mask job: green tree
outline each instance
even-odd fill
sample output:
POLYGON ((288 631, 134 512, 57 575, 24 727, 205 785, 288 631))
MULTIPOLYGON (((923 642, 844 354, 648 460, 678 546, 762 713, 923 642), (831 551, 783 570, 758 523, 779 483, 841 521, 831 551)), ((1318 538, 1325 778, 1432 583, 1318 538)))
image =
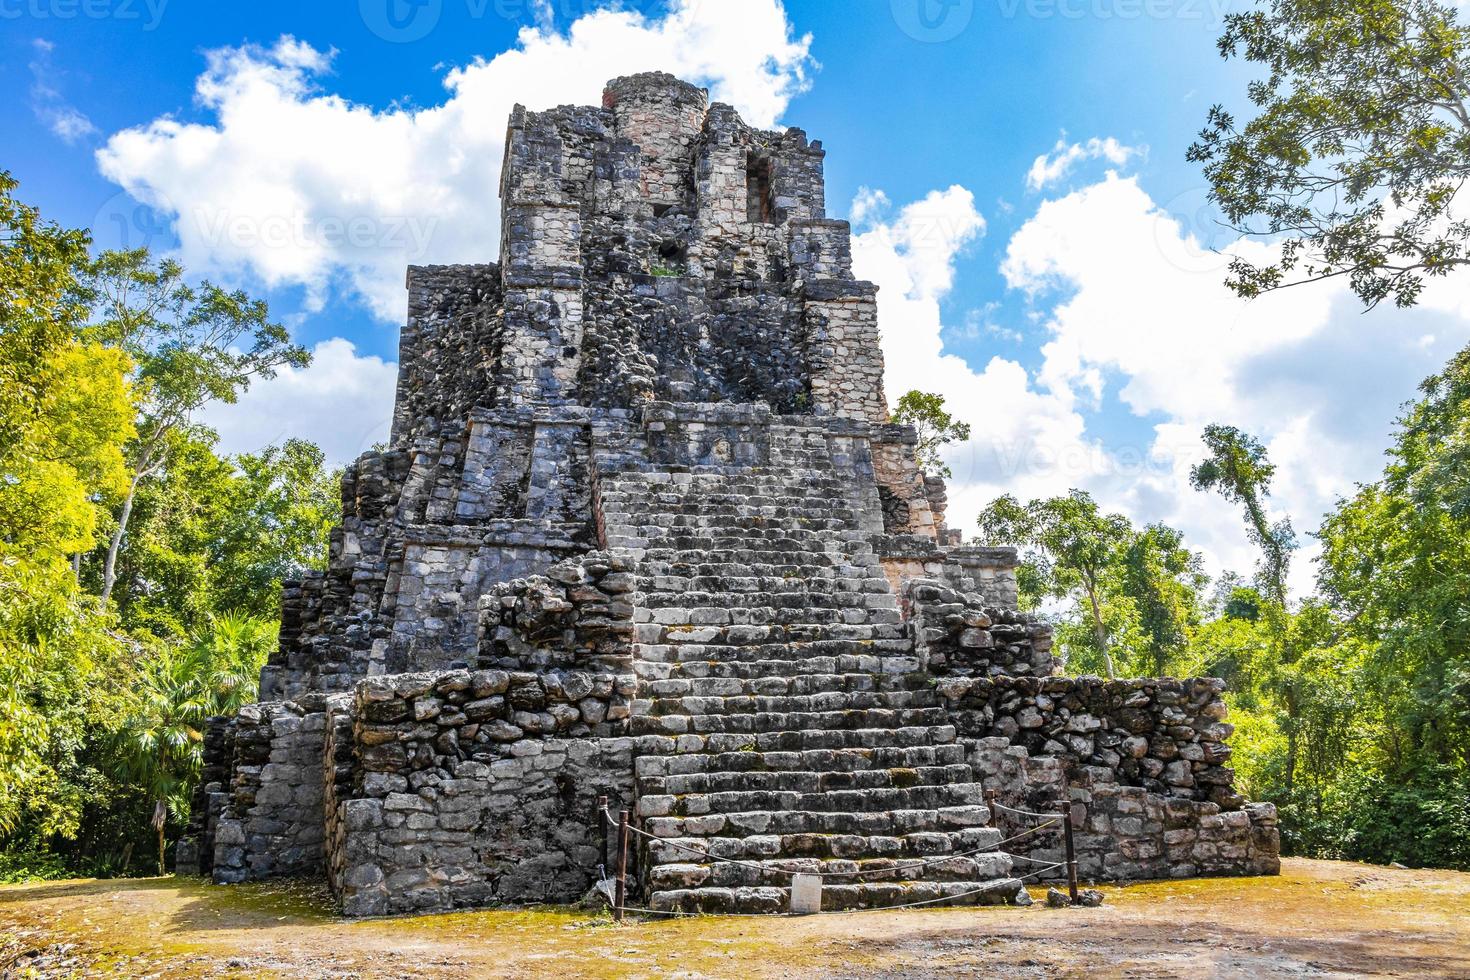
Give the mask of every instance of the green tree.
POLYGON ((75 832, 85 800, 81 787, 91 766, 83 751, 94 733, 112 730, 125 706, 129 656, 111 618, 78 592, 68 557, 93 547, 101 501, 118 491, 126 480, 122 447, 132 433, 126 357, 78 337, 86 310, 75 272, 87 261, 87 234, 61 229, 15 197, 16 181, 0 172, 0 833, 67 834, 75 832))
POLYGON ((1298 650, 1292 634, 1296 625, 1288 607, 1288 575, 1291 557, 1298 544, 1289 519, 1283 518, 1273 523, 1265 509, 1276 467, 1268 461, 1265 449, 1257 440, 1233 426, 1211 425, 1205 428, 1203 437, 1209 456, 1192 470, 1191 482, 1198 491, 1214 491, 1243 508, 1248 536, 1262 554, 1257 569, 1257 587, 1264 601, 1260 608, 1261 620, 1270 631, 1273 651, 1272 675, 1285 703, 1284 729, 1287 743, 1284 778, 1285 790, 1290 794, 1295 781, 1304 696, 1293 668, 1298 650))
POLYGON ((1181 533, 1163 524, 1153 524, 1140 531, 1123 549, 1121 560, 1121 588, 1132 602, 1138 618, 1138 643, 1150 676, 1165 676, 1173 668, 1182 666, 1192 630, 1199 620, 1199 593, 1206 583, 1199 557, 1184 546, 1181 533))
POLYGON ((197 437, 195 414, 212 402, 234 403, 255 379, 272 377, 281 366, 309 364, 309 353, 290 342, 286 329, 270 321, 266 304, 238 291, 227 291, 206 281, 196 287, 185 283, 183 267, 170 260, 155 263, 145 250, 103 252, 90 267, 87 284, 96 312, 91 334, 105 344, 125 352, 137 366, 134 378, 140 407, 136 438, 129 443, 128 460, 133 475, 123 494, 103 562, 101 592, 104 602, 111 596, 117 577, 117 563, 140 486, 163 470, 179 433, 192 430, 197 437))
POLYGON ((1022 549, 1036 581, 1050 598, 1076 598, 1090 627, 1094 650, 1102 659, 1108 678, 1117 676, 1110 643, 1117 626, 1109 628, 1110 599, 1121 592, 1116 574, 1119 553, 1133 538, 1132 524, 1121 514, 1102 514, 1090 494, 1074 489, 1065 496, 1022 503, 1008 495, 996 499, 978 516, 982 536, 989 544, 1012 545, 1022 549))
POLYGON ((947 478, 952 476, 951 470, 942 460, 941 449, 949 443, 968 440, 971 432, 970 424, 955 419, 944 407, 945 399, 943 395, 912 390, 902 395, 892 416, 894 422, 913 426, 918 434, 917 457, 920 468, 926 472, 947 478))
POLYGON ((1219 47, 1224 58, 1242 56, 1265 72, 1247 88, 1254 118, 1241 127, 1232 113, 1217 104, 1187 158, 1203 164, 1212 199, 1237 231, 1282 240, 1277 260, 1261 265, 1239 256, 1232 261, 1227 284, 1245 298, 1304 282, 1344 277, 1369 308, 1390 297, 1398 306, 1414 305, 1427 277, 1441 276, 1469 262, 1470 223, 1459 216, 1456 200, 1470 171, 1470 33, 1457 22, 1455 8, 1428 0, 1267 0, 1260 9, 1227 15, 1219 47))
POLYGON ((152 806, 149 822, 156 836, 158 874, 166 871, 166 831, 170 817, 181 823, 186 816, 190 791, 202 764, 203 727, 210 716, 233 712, 255 697, 258 673, 268 654, 274 634, 272 624, 240 613, 214 618, 208 628, 184 642, 161 642, 143 663, 137 691, 137 703, 120 732, 117 753, 121 772, 131 784, 144 790, 152 806))

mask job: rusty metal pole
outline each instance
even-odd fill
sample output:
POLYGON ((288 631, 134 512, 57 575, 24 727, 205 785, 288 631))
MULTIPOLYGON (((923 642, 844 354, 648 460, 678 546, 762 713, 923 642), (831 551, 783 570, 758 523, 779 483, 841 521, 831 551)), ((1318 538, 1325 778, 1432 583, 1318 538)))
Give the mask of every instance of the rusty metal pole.
POLYGON ((599 829, 599 863, 604 868, 608 865, 607 854, 608 832, 608 796, 598 796, 597 801, 597 809, 596 822, 599 829))
POLYGON ((1075 853, 1073 828, 1070 810, 1062 815, 1062 824, 1064 835, 1066 866, 1071 904, 1075 905, 1079 903, 1077 862, 1075 853))
POLYGON ((997 790, 991 788, 983 789, 983 795, 985 804, 989 812, 989 825, 993 828, 997 826, 996 811, 994 804, 997 797, 997 790))
POLYGON ((629 832, 629 810, 623 809, 620 813, 620 818, 618 840, 618 869, 615 892, 615 899, 614 920, 620 924, 623 920, 623 914, 626 892, 627 852, 627 847, 629 832))

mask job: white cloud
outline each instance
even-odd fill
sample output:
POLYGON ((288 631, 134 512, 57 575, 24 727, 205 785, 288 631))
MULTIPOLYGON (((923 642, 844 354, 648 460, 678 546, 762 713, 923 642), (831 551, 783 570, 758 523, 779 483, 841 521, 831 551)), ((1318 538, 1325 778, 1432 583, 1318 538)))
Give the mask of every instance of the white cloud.
POLYGON ((1132 159, 1146 155, 1146 148, 1128 146, 1111 137, 1101 139, 1094 137, 1083 143, 1067 143, 1064 137, 1058 141, 1051 152, 1037 157, 1028 172, 1026 182, 1029 189, 1040 190, 1061 180, 1078 164, 1084 161, 1102 159, 1115 166, 1122 167, 1132 159))
POLYGON ((507 116, 516 100, 538 110, 561 104, 597 104, 605 81, 619 75, 658 68, 711 88, 711 98, 732 103, 752 125, 771 126, 808 80, 810 37, 795 37, 779 0, 676 0, 663 18, 615 8, 590 11, 561 34, 545 23, 521 29, 515 48, 445 73, 446 101, 427 109, 375 108, 352 103, 321 88, 333 56, 287 36, 268 49, 252 45, 211 51, 196 87, 197 100, 213 121, 193 124, 168 117, 113 135, 97 157, 102 172, 144 203, 177 216, 182 258, 196 272, 252 274, 269 287, 302 286, 313 304, 338 287, 361 299, 379 319, 397 323, 404 312, 403 268, 408 263, 493 261, 498 248, 498 182, 507 116))
POLYGON ((386 441, 390 430, 397 370, 396 365, 373 356, 358 356, 354 344, 342 338, 334 338, 315 345, 312 362, 306 369, 284 368, 273 379, 255 382, 234 405, 214 405, 201 420, 219 433, 221 453, 253 452, 291 438, 304 438, 320 446, 333 466, 350 462, 377 442, 386 441))
MULTIPOLYGON (((1415 385, 1470 339, 1470 299, 1462 280, 1431 283, 1420 309, 1364 313, 1346 289, 1329 283, 1295 289, 1246 303, 1223 287, 1224 267, 1233 253, 1265 257, 1263 245, 1231 242, 1222 255, 1202 246, 1190 228, 1158 207, 1134 180, 1113 176, 1042 205, 1008 242, 1001 273, 1033 307, 1048 338, 1035 371, 996 356, 977 369, 942 348, 939 302, 952 280, 957 247, 918 252, 904 239, 902 216, 890 224, 874 224, 854 239, 858 272, 882 285, 879 302, 890 399, 911 387, 938 392, 975 429, 969 444, 952 448, 951 525, 971 532, 976 512, 999 492, 1028 497, 1082 488, 1139 521, 1164 521, 1181 528, 1214 570, 1250 571, 1255 560, 1236 507, 1190 488, 1189 469, 1202 456, 1201 431, 1210 422, 1237 425, 1262 439, 1278 469, 1272 504, 1275 513, 1290 515, 1304 539, 1338 498, 1379 474, 1399 404, 1415 395, 1415 385)), ((1293 585, 1303 591, 1312 584, 1311 545, 1297 562, 1293 585)), ((962 218, 966 201, 953 190, 929 198, 943 200, 962 218)))
POLYGON ((97 133, 96 127, 86 115, 68 102, 59 87, 61 72, 54 66, 51 56, 55 49, 54 43, 42 39, 35 39, 32 44, 34 55, 28 66, 32 76, 30 95, 32 111, 49 130, 69 145, 97 133))

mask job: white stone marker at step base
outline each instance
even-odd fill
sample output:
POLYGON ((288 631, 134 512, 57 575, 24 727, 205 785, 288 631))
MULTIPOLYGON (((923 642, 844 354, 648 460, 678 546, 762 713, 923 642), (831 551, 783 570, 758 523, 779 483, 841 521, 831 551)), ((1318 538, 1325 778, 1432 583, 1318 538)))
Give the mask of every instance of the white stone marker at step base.
POLYGON ((814 914, 821 911, 822 897, 822 880, 819 875, 797 874, 793 876, 790 893, 790 911, 794 914, 814 914))

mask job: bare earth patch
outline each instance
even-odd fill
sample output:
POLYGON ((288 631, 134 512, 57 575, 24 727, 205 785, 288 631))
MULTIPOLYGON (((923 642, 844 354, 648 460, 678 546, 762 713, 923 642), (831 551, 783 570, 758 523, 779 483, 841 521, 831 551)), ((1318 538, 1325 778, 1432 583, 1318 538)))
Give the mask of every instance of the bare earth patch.
POLYGON ((351 922, 333 917, 321 887, 313 885, 214 886, 187 879, 62 882, 0 888, 0 977, 97 976, 361 978, 498 976, 511 977, 969 977, 1470 976, 1470 873, 1389 869, 1348 863, 1287 860, 1280 878, 1198 880, 1107 888, 1107 903, 1099 909, 981 909, 863 913, 802 918, 709 918, 653 921, 614 927, 606 917, 564 910, 491 911, 351 922))

